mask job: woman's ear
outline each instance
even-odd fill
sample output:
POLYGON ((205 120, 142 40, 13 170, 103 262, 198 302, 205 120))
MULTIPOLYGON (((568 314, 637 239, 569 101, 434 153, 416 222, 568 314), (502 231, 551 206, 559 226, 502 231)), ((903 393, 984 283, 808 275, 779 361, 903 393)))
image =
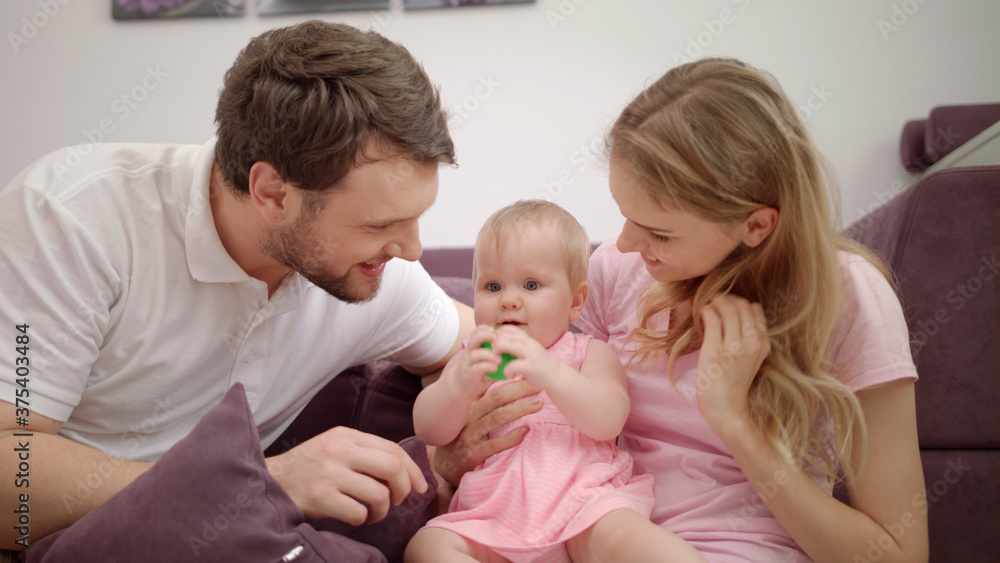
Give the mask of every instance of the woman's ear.
POLYGON ((255 207, 266 222, 273 224, 281 223, 285 219, 288 212, 287 208, 289 188, 275 167, 268 162, 258 161, 251 166, 249 177, 249 191, 255 207))
POLYGON ((577 286, 573 294, 573 298, 570 311, 570 321, 574 321, 578 319, 586 302, 589 292, 589 286, 587 281, 582 281, 577 286))
POLYGON ((761 244, 773 231, 779 218, 780 214, 778 210, 772 207, 760 207, 752 212, 748 218, 743 222, 742 238, 742 242, 749 247, 755 247, 761 244))

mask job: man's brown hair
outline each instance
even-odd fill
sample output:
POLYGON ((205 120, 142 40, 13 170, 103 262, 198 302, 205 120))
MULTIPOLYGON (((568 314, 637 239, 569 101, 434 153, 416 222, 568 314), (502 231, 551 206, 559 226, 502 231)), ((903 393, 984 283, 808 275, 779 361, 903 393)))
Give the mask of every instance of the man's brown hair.
POLYGON ((217 133, 216 158, 225 179, 239 195, 249 193, 249 170, 255 162, 266 161, 276 168, 284 180, 305 191, 324 191, 343 179, 354 165, 371 160, 365 149, 376 148, 384 156, 426 163, 455 163, 454 149, 438 92, 422 68, 406 49, 374 32, 367 32, 345 25, 313 20, 263 33, 249 42, 226 73, 216 112, 217 133))

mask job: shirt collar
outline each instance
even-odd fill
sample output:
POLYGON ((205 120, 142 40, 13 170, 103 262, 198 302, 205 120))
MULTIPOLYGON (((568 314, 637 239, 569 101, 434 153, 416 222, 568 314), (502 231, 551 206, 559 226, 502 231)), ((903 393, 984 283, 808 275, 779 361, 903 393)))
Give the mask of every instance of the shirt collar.
POLYGON ((185 248, 189 269, 193 278, 201 282, 230 283, 246 282, 253 279, 235 262, 225 249, 216 229, 209 198, 209 187, 212 168, 214 162, 216 138, 212 138, 202 146, 196 159, 185 226, 185 248))

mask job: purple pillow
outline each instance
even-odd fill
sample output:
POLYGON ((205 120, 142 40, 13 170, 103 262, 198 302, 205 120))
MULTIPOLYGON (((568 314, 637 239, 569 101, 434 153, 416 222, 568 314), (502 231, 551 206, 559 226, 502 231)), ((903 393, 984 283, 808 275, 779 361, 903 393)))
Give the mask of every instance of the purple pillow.
POLYGON ((220 404, 204 415, 192 432, 166 452, 154 466, 117 494, 70 527, 43 538, 19 555, 23 562, 175 562, 179 561, 218 562, 385 562, 385 556, 374 547, 325 531, 318 531, 304 521, 303 514, 267 471, 256 428, 242 385, 237 383, 227 393, 220 404))

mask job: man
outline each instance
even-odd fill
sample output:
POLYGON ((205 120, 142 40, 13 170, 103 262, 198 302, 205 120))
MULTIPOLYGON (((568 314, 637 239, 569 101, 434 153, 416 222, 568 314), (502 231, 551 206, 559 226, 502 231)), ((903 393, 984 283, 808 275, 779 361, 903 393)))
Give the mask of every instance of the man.
MULTIPOLYGON (((345 26, 314 21, 266 32, 249 43, 226 75, 217 110, 218 137, 203 146, 100 145, 82 162, 68 160, 63 150, 35 162, 0 192, 0 314, 3 330, 19 335, 0 359, 0 529, 4 548, 21 549, 27 543, 17 530, 19 434, 30 432, 31 542, 69 526, 148 470, 159 457, 188 433, 236 382, 243 384, 264 448, 276 439, 308 401, 334 375, 350 366, 388 357, 420 376, 442 368, 471 328, 471 311, 447 298, 419 265, 418 219, 437 197, 437 166, 454 163, 454 151, 438 95, 423 70, 405 49, 379 36, 345 26), (88 482, 96 467, 115 467, 88 482), (89 483, 86 496, 79 493, 80 482, 89 483)), ((340 427, 320 435, 267 462, 273 476, 306 516, 331 517, 354 525, 382 520, 391 504, 427 487, 420 469, 398 444, 340 427)))

